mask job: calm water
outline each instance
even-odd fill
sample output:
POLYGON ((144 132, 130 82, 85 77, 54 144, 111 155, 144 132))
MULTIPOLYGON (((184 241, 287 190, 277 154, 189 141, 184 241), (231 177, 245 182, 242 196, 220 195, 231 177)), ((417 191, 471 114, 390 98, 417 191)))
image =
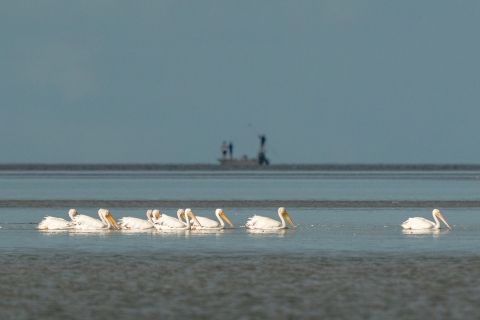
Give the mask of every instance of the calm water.
MULTIPOLYGON (((207 318, 317 318, 371 319, 474 318, 480 311, 477 302, 480 297, 480 209, 470 204, 480 200, 480 172, 472 171, 384 172, 301 171, 231 172, 199 171, 76 171, 0 171, 0 317, 8 319, 75 319, 115 317, 122 319, 150 318, 154 315, 173 318, 193 316, 207 318), (122 205, 108 207, 116 219, 127 216, 144 218, 147 207, 142 204, 154 201, 169 201, 191 207, 196 215, 213 217, 216 201, 222 201, 224 211, 237 228, 214 232, 134 232, 118 231, 86 232, 64 231, 48 232, 35 230, 35 225, 46 215, 68 218, 69 201, 76 203, 78 212, 96 217, 98 208, 91 206, 93 200, 100 201, 114 200, 124 201, 122 205), (276 210, 284 201, 292 204, 296 200, 333 201, 333 208, 305 205, 286 207, 298 228, 273 232, 252 232, 241 227, 253 214, 277 217, 276 210), (432 207, 421 206, 422 201, 445 203, 455 200, 455 207, 439 207, 452 228, 433 232, 404 232, 399 225, 409 217, 421 216, 432 220, 432 207), (407 207, 394 209, 370 204, 387 202, 409 203, 407 207), (342 207, 343 201, 356 201, 358 207, 342 207), (45 201, 37 209, 34 201, 45 201), (258 206, 238 206, 250 202, 258 206)), ((158 207, 164 213, 175 215, 177 207, 158 207)))

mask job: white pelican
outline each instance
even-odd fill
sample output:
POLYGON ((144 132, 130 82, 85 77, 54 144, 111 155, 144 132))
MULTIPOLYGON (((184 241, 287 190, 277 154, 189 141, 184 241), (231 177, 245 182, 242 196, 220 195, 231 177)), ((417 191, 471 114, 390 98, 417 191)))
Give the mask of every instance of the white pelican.
POLYGON ((283 229, 287 229, 285 218, 291 224, 293 228, 297 228, 296 227, 283 206, 278 209, 278 214, 281 220, 281 222, 272 219, 268 217, 259 216, 255 215, 249 219, 245 225, 246 228, 251 229, 261 229, 270 230, 283 229))
MULTIPOLYGON (((70 229, 71 227, 69 224, 72 222, 61 218, 46 216, 37 226, 36 228, 42 230, 59 230, 70 229)), ((77 216, 77 211, 74 209, 70 209, 68 213, 69 217, 70 215, 71 221, 76 216, 77 216)))
POLYGON ((89 216, 83 215, 79 215, 75 216, 71 223, 73 229, 82 230, 102 230, 114 228, 116 229, 120 229, 120 227, 108 210, 104 209, 99 209, 98 213, 101 220, 96 219, 89 216))
POLYGON ((198 229, 225 229, 225 225, 222 219, 223 219, 233 228, 235 227, 227 217, 222 209, 216 209, 215 214, 219 222, 216 221, 205 217, 197 216, 197 220, 201 223, 201 225, 197 225, 195 221, 189 221, 198 229))
POLYGON ((434 209, 432 213, 435 223, 426 219, 419 217, 410 218, 401 225, 404 229, 418 230, 421 229, 440 229, 441 227, 440 223, 437 217, 441 219, 446 225, 447 227, 451 229, 451 228, 444 218, 441 213, 438 209, 434 209))
POLYGON ((176 212, 179 219, 163 214, 158 210, 153 211, 154 218, 153 219, 154 225, 157 230, 187 230, 194 229, 197 227, 191 225, 189 217, 190 217, 199 225, 201 225, 191 210, 192 209, 186 209, 185 211, 182 209, 180 209, 176 212), (187 222, 185 223, 180 219, 184 218, 187 222))
POLYGON ((147 218, 147 220, 139 219, 141 218, 129 217, 124 217, 120 219, 119 220, 119 224, 122 229, 131 230, 140 230, 153 229, 154 227, 152 219, 153 215, 153 213, 152 215, 153 210, 148 210, 146 214, 147 218))

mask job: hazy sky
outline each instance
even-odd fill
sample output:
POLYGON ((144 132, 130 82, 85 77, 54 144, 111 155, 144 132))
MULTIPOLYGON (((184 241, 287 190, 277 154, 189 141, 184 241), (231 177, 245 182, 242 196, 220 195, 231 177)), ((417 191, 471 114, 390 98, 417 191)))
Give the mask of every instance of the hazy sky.
POLYGON ((267 156, 276 163, 480 163, 480 1, 97 1, 12 1, 0 1, 0 162, 107 163, 214 163, 219 156, 222 140, 234 141, 234 155, 255 157, 259 143, 250 123, 267 136, 267 141, 280 157, 269 149, 267 156))

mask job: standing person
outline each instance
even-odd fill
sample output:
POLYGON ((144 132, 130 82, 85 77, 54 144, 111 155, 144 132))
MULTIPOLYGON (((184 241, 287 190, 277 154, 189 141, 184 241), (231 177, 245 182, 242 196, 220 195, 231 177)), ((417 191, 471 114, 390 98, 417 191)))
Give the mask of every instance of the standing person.
POLYGON ((226 159, 227 150, 227 146, 226 141, 223 141, 221 148, 222 152, 223 159, 226 159))
POLYGON ((229 154, 231 161, 233 158, 233 143, 231 140, 228 147, 229 149, 229 154))
POLYGON ((267 159, 265 155, 266 151, 265 149, 266 137, 264 133, 263 135, 259 135, 260 141, 260 149, 258 155, 258 159, 259 165, 263 165, 264 163, 267 165, 269 164, 269 160, 267 159))
POLYGON ((261 149, 263 150, 265 145, 266 139, 266 138, 265 134, 261 135, 259 137, 261 141, 260 140, 261 144, 261 149))

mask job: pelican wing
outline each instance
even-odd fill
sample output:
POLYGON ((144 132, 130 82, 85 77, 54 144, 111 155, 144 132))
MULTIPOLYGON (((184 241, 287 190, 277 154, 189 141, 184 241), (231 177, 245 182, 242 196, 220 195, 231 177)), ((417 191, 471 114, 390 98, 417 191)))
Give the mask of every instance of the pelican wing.
POLYGON ((76 216, 75 216, 71 223, 75 229, 87 230, 90 229, 100 229, 108 227, 101 221, 101 220, 93 218, 89 216, 83 215, 78 215, 76 216))
POLYGON ((119 219, 119 225, 120 225, 122 229, 127 229, 131 230, 132 229, 149 229, 153 228, 153 224, 149 221, 133 217, 122 217, 124 218, 119 219))
MULTIPOLYGON (((208 218, 204 217, 197 216, 197 219, 200 223, 202 228, 216 228, 221 226, 219 222, 208 218)), ((192 219, 191 218, 190 223, 198 227, 198 224, 192 219)))
POLYGON ((159 219, 155 219, 154 222, 155 226, 157 229, 161 229, 166 228, 164 229, 173 228, 171 229, 180 228, 184 228, 186 227, 185 223, 184 223, 173 217, 163 214, 162 215, 159 219))
POLYGON ((429 229, 434 228, 435 224, 435 223, 426 219, 419 217, 413 217, 415 218, 410 218, 401 225, 404 229, 429 229))
POLYGON ((246 228, 255 229, 263 229, 278 228, 282 226, 282 222, 272 219, 268 217, 260 216, 255 215, 248 220, 246 224, 246 228))
POLYGON ((71 228, 69 225, 69 221, 66 220, 62 218, 53 217, 49 216, 47 216, 38 224, 37 229, 52 230, 67 229, 71 228))

